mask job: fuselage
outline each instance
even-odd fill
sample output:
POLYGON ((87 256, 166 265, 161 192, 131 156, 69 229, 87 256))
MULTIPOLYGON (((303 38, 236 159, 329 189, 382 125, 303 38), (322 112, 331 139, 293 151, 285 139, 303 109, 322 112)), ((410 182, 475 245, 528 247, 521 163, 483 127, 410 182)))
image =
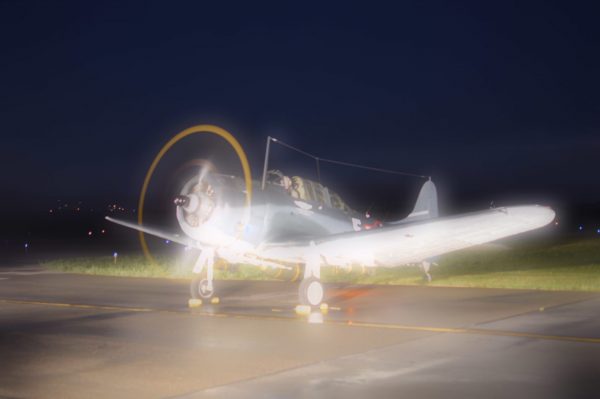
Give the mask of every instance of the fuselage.
MULTIPOLYGON (((255 247, 263 243, 284 242, 304 239, 306 237, 319 237, 359 230, 367 219, 345 205, 336 208, 332 205, 326 188, 320 194, 321 201, 315 201, 313 198, 294 196, 281 185, 269 183, 261 190, 261 182, 252 181, 252 193, 250 207, 246 208, 246 193, 243 179, 232 176, 217 175, 210 178, 216 194, 214 195, 215 209, 203 223, 202 228, 240 239, 255 247), (243 231, 239 231, 242 220, 247 220, 243 225, 243 231)), ((195 229, 186 222, 182 208, 178 207, 178 219, 185 233, 193 237, 195 229)), ((205 229, 202 233, 206 237, 205 229)))
POLYGON ((250 229, 246 238, 253 243, 268 242, 281 242, 304 238, 330 235, 353 231, 361 222, 360 213, 350 210, 341 210, 309 199, 295 198, 289 195, 283 187, 268 183, 262 191, 258 182, 254 182, 250 229))

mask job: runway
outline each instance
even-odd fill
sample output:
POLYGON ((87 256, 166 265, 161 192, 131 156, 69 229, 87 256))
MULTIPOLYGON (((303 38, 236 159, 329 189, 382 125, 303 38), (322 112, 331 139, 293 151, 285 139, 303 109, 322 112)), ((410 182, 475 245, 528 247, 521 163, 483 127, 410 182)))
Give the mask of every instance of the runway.
POLYGON ((295 314, 297 284, 281 282, 217 282, 222 304, 187 309, 188 282, 177 280, 89 276, 51 273, 34 266, 0 268, 0 397, 154 397, 215 398, 392 397, 455 398, 474 397, 596 397, 600 389, 600 293, 421 287, 327 285, 328 313, 302 317, 295 314))

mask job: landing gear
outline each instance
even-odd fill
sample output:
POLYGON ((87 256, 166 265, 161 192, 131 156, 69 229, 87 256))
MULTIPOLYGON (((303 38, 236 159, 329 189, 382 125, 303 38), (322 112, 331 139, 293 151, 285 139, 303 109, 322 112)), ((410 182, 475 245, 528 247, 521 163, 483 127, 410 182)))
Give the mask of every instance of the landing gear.
POLYGON ((214 296, 215 290, 213 282, 214 268, 214 249, 210 248, 203 249, 194 267, 193 272, 196 276, 192 280, 190 286, 190 292, 191 298, 189 301, 189 307, 197 307, 202 305, 203 301, 210 301, 210 303, 215 304, 219 303, 219 297, 214 296), (204 269, 206 269, 205 275, 203 275, 204 269))
POLYGON ((318 306, 320 305, 323 299, 324 294, 324 290, 322 285, 318 278, 312 277, 303 279, 301 283, 299 289, 299 300, 301 305, 318 306))
POLYGON ((208 279, 198 276, 192 279, 190 286, 190 294, 192 299, 208 300, 212 298, 214 294, 214 285, 209 283, 208 279))
POLYGON ((311 242, 309 250, 305 260, 305 264, 304 277, 299 287, 299 303, 301 304, 296 307, 296 312, 302 314, 306 314, 310 313, 312 307, 317 307, 326 308, 327 306, 322 303, 324 296, 324 288, 320 281, 320 255, 317 250, 314 242, 311 242))
POLYGON ((432 277, 430 273, 429 273, 431 266, 431 262, 427 261, 422 261, 420 267, 424 274, 424 280, 428 283, 430 283, 432 281, 432 277))

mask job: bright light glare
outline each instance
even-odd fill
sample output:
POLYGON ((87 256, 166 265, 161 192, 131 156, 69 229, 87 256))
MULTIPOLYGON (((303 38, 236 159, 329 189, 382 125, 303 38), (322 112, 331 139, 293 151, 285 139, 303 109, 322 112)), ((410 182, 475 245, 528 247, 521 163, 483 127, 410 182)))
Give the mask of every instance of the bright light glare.
POLYGON ((308 323, 313 324, 322 324, 323 322, 323 316, 321 312, 311 312, 309 315, 308 319, 308 323))

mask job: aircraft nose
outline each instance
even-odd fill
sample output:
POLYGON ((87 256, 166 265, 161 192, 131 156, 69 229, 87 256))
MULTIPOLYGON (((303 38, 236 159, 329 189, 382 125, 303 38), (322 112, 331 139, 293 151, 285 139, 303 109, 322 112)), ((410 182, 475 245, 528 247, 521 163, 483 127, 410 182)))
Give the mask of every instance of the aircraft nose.
POLYGON ((174 204, 178 206, 183 208, 186 212, 190 213, 194 212, 200 208, 201 202, 199 196, 191 194, 193 195, 182 195, 175 197, 174 204))
POLYGON ((173 202, 176 206, 180 206, 184 207, 188 205, 190 201, 189 197, 185 195, 180 195, 176 197, 175 198, 173 202))

